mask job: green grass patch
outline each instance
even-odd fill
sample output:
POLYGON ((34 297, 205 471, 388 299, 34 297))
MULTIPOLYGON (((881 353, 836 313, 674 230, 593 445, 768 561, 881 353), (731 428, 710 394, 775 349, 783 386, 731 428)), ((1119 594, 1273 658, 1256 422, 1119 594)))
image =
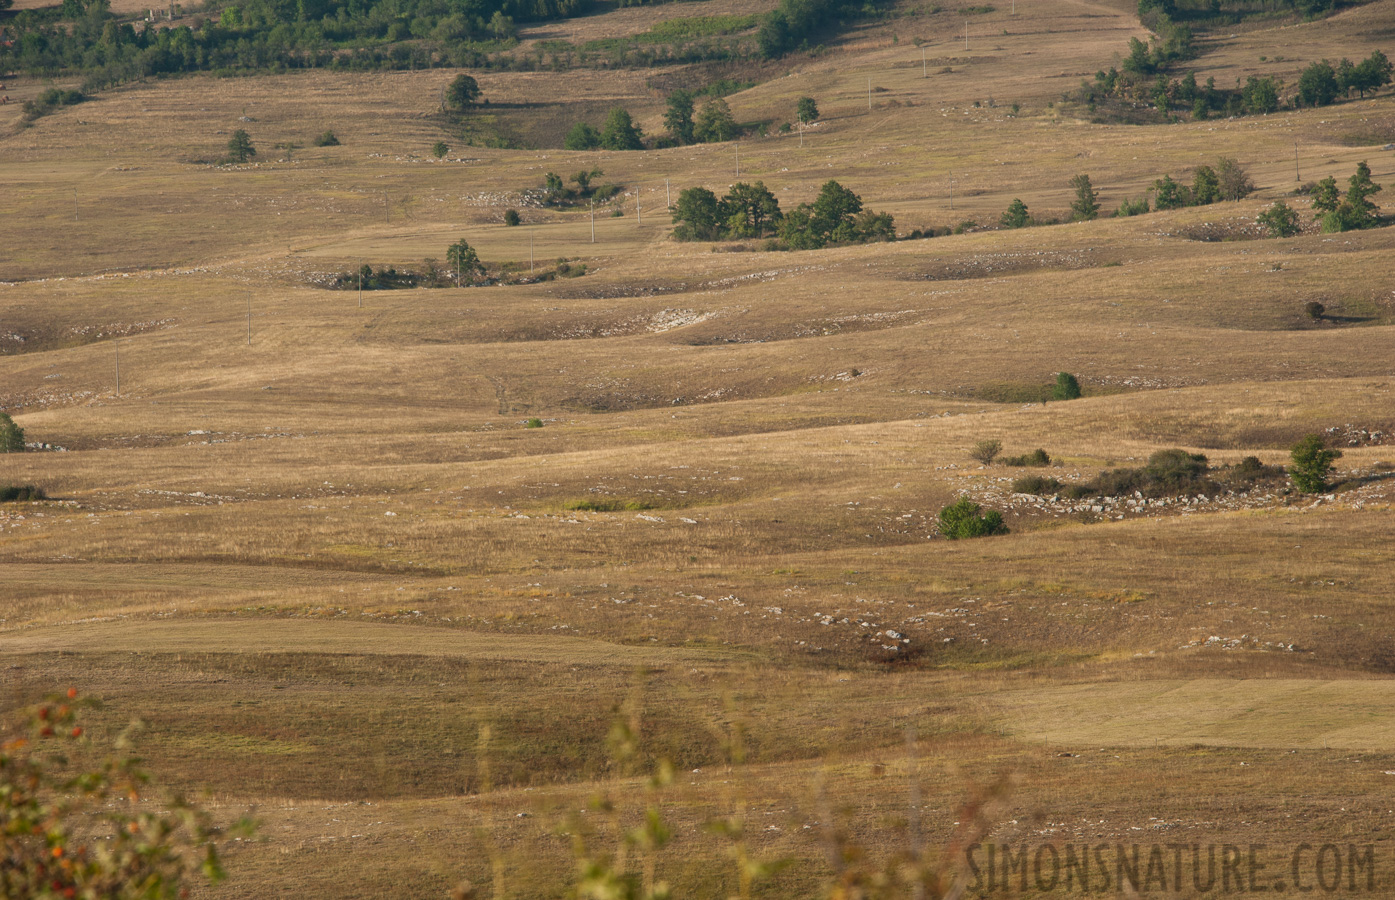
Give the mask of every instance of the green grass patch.
POLYGON ((598 499, 588 498, 580 500, 570 501, 563 505, 565 509, 573 511, 608 512, 635 511, 646 510, 654 507, 646 501, 615 498, 598 499))

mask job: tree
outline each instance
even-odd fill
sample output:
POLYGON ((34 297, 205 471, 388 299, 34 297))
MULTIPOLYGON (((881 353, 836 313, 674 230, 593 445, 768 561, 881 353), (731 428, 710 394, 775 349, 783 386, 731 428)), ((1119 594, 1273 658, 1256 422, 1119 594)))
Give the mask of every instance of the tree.
POLYGON ((1076 196, 1071 205, 1072 218, 1077 221, 1092 220, 1098 216, 1100 206, 1090 178, 1087 174, 1081 174, 1074 177, 1070 182, 1076 196))
POLYGON ((665 126, 673 140, 680 145, 693 143, 695 137, 693 116, 694 110, 693 94, 686 90, 678 90, 669 95, 664 120, 665 126))
POLYGON ((1350 69, 1344 85, 1348 91, 1352 89, 1357 90, 1363 99, 1366 91, 1373 91, 1392 82, 1392 64, 1380 50, 1375 50, 1368 58, 1350 69))
POLYGON ((1030 220, 1027 206, 1019 198, 1015 198, 1000 218, 1000 225, 1005 228, 1023 228, 1029 224, 1030 220))
POLYGON ((495 39, 501 41, 509 40, 517 35, 517 29, 513 17, 505 15, 501 10, 495 10, 486 28, 495 39))
POLYGON ((461 73, 455 78, 446 89, 443 100, 446 109, 455 112, 462 112, 473 106, 481 96, 481 91, 476 80, 472 76, 461 73))
POLYGON ((801 97, 797 102, 797 107, 796 114, 799 121, 804 124, 808 124, 815 121, 819 118, 819 111, 815 100, 810 97, 801 97))
POLYGON ((1249 76, 1242 92, 1243 99, 1245 106, 1251 113, 1260 114, 1272 113, 1278 109, 1278 90, 1277 85, 1273 79, 1269 77, 1249 76))
POLYGON ((545 178, 543 202, 549 205, 556 205, 566 198, 566 190, 560 175, 553 172, 546 172, 545 178))
POLYGON ((484 274, 485 269, 476 252, 466 240, 462 239, 449 246, 447 253, 447 261, 449 266, 454 269, 456 278, 456 287, 460 286, 462 277, 466 277, 473 281, 475 276, 484 274))
POLYGON ((1193 205, 1208 205, 1220 200, 1220 188, 1218 176, 1210 166, 1202 165, 1196 170, 1191 191, 1191 201, 1193 205))
POLYGON ((1317 434, 1308 434, 1291 448, 1291 459, 1290 476, 1293 483, 1298 490, 1305 493, 1320 493, 1327 488, 1327 479, 1334 461, 1343 455, 1341 451, 1327 448, 1321 436, 1317 434))
POLYGON ((231 162, 244 163, 256 155, 256 150, 252 143, 248 134, 245 130, 239 129, 233 133, 227 144, 228 158, 231 162))
POLYGON ((696 139, 703 142, 726 142, 737 135, 737 126, 727 103, 723 98, 711 98, 703 107, 699 113, 695 128, 696 139))
POLYGON ((438 141, 433 144, 432 151, 434 157, 438 159, 445 157, 449 151, 449 146, 443 141, 438 141))
POLYGON ((681 191, 672 216, 675 225, 674 238, 681 241, 706 240, 715 240, 721 236, 721 209, 718 199, 712 191, 701 187, 695 187, 681 191))
POLYGON ((1077 399, 1081 397, 1081 389, 1077 378, 1070 373, 1059 372, 1052 390, 1052 399, 1057 401, 1077 399))
POLYGON ((981 515, 981 505, 972 502, 968 497, 961 497, 956 503, 943 508, 939 514, 939 529, 941 534, 951 540, 964 539, 1008 533, 1008 529, 1003 522, 1001 514, 995 510, 981 515))
POLYGON ((753 184, 741 183, 734 184, 722 202, 722 208, 729 236, 736 238, 760 237, 773 232, 781 216, 778 199, 759 181, 753 184))
POLYGON ((1220 157, 1216 169, 1221 199, 1229 201, 1234 201, 1242 199, 1254 191, 1256 187, 1247 172, 1235 159, 1228 157, 1220 157))
POLYGON ((589 197, 593 194, 592 180, 603 175, 603 171, 598 168, 594 168, 590 170, 583 170, 576 173, 571 177, 571 181, 577 185, 577 191, 581 197, 589 197))
POLYGON ((1313 198, 1311 207, 1317 218, 1321 218, 1323 213, 1330 213, 1336 209, 1341 198, 1334 176, 1330 176, 1318 182, 1313 192, 1313 198))
POLYGON ((762 56, 768 59, 778 58, 795 42, 788 18, 783 11, 776 9, 767 15, 757 31, 757 44, 762 56))
POLYGON ((1186 188, 1176 182, 1169 175, 1165 175, 1153 183, 1155 197, 1154 208, 1159 210, 1177 209, 1188 205, 1188 198, 1186 194, 1186 188))
POLYGON ((518 212, 512 208, 505 211, 503 220, 506 227, 515 227, 521 224, 521 218, 518 212))
POLYGON ((1298 84, 1299 96, 1304 104, 1313 107, 1329 105, 1339 94, 1341 90, 1335 69, 1326 59, 1311 64, 1302 71, 1298 84))
POLYGON ((863 209, 860 197, 834 180, 830 180, 823 185, 811 208, 811 229, 826 241, 840 242, 854 239, 853 218, 863 209))
POLYGON ((643 149, 641 130, 633 124, 631 117, 627 110, 617 107, 610 111, 601 133, 600 142, 605 149, 622 151, 643 149))
POLYGON ((578 122, 570 130, 564 140, 564 148, 570 150, 591 150, 598 149, 601 145, 601 133, 596 129, 585 122, 578 122))
POLYGON ((1299 233, 1301 229, 1298 213, 1282 201, 1275 201, 1273 205, 1260 214, 1256 220, 1267 229, 1272 237, 1283 238, 1291 237, 1299 233))
POLYGON ((0 453, 17 453, 25 451, 25 441, 24 430, 18 426, 8 414, 0 411, 0 453))
POLYGON ((1378 217, 1378 206, 1368 198, 1383 190, 1382 186, 1374 183, 1371 178, 1371 171, 1366 161, 1359 162, 1356 172, 1349 180, 1349 187, 1344 200, 1351 205, 1356 228, 1370 228, 1376 224, 1378 217))
POLYGON ((314 142, 315 146, 320 147, 336 146, 340 145, 340 141, 332 130, 327 130, 317 137, 314 142))
POLYGON ((1002 445, 1000 440, 981 440, 974 445, 969 454, 973 459, 977 460, 986 466, 991 464, 1001 451, 1002 445))

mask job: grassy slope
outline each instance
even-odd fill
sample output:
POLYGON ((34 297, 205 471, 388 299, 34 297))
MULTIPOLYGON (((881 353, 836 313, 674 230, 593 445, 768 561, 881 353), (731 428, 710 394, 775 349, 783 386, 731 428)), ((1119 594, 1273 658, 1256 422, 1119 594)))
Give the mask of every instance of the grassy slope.
MULTIPOLYGON (((1349 448, 1342 470, 1371 480, 1322 504, 1272 495, 1106 516, 1013 499, 1010 468, 979 469, 965 450, 991 436, 1015 453, 1045 446, 1068 481, 1178 445, 1229 463, 1252 453, 1277 464, 1296 435, 1332 427, 1390 432, 1391 233, 1208 244, 1186 236, 1205 222, 1242 223, 1291 189, 1294 139, 1305 180, 1348 173, 1361 158, 1389 185, 1392 157, 1348 142, 1391 125, 1389 98, 1264 118, 1134 129, 1063 121, 1048 105, 1142 31, 1124 9, 1061 0, 973 18, 965 54, 959 17, 947 12, 860 28, 844 45, 730 101, 739 119, 786 119, 798 95, 817 96, 825 121, 806 135, 743 142, 741 177, 763 178, 789 207, 835 176, 906 227, 993 220, 1014 196, 1042 214, 1064 211, 1069 177, 1089 171, 1109 207, 1157 178, 1227 154, 1246 162, 1262 189, 1243 203, 1092 224, 801 254, 721 253, 665 240, 664 189, 734 181, 732 145, 630 154, 455 149, 445 163, 428 160, 441 126, 430 116, 446 72, 178 81, 131 86, 2 138, 0 401, 35 438, 70 449, 0 461, 0 482, 37 480, 60 502, 0 509, 0 645, 13 701, 74 681, 108 698, 97 732, 146 718, 145 753, 175 785, 208 787, 229 811, 257 805, 269 841, 233 854, 231 896, 438 895, 461 874, 488 882, 490 842, 504 854, 516 894, 547 896, 571 864, 551 826, 610 774, 603 741, 612 708, 643 683, 648 749, 680 766, 671 815, 682 827, 665 873, 697 894, 717 891, 719 845, 694 827, 744 793, 763 853, 819 857, 803 826, 847 804, 856 834, 885 850, 903 812, 905 726, 919 733, 931 839, 943 839, 966 779, 1021 772, 1001 839, 1128 839, 1159 820, 1188 840, 1386 840, 1379 804, 1388 776, 1391 564, 1389 444, 1349 448), (592 269, 583 279, 525 286, 355 295, 310 288, 306 279, 358 264, 415 264, 463 234, 493 260, 581 257, 592 269), (585 213, 524 209, 524 229, 498 223, 547 172, 596 167, 628 187, 623 218, 598 218, 594 245, 585 213), (965 545, 934 540, 933 513, 962 491, 1006 512, 1013 536, 965 545), (1064 370, 1079 374, 1089 396, 1071 404, 999 405, 978 398, 1064 370), (203 166, 237 126, 251 130, 262 162, 235 172, 203 166), (753 764, 727 774, 720 737, 735 719, 749 723, 753 764), (887 665, 887 628, 910 637, 914 666, 887 665), (648 508, 606 514, 568 508, 584 498, 638 501, 648 508), (282 152, 332 127, 343 146, 282 152), (1335 318, 1315 326, 1300 311, 1319 298, 1335 318), (928 80, 910 38, 927 39, 928 80)), ((525 122, 580 104, 626 103, 652 132, 663 110, 639 72, 481 75, 487 93, 525 122)), ((1255 31, 1207 47, 1200 72, 1294 74, 1306 60, 1257 61, 1320 34, 1324 55, 1362 57, 1385 0, 1318 23, 1255 31)), ((819 869, 786 871, 772 893, 804 891, 819 869)), ((636 31, 678 7, 623 12, 636 31)), ((604 18, 578 22, 576 40, 611 34, 604 18)))

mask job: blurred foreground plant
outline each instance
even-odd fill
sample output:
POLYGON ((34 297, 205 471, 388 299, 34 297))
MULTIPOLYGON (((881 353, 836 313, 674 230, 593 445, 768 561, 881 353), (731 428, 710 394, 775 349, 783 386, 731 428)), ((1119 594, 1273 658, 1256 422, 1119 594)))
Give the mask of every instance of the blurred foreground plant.
MULTIPOLYGON (((108 900, 159 900, 187 895, 187 884, 201 876, 212 883, 224 878, 215 843, 224 833, 205 811, 179 797, 146 798, 151 779, 131 752, 126 731, 115 742, 114 754, 99 760, 78 719, 76 710, 98 704, 71 689, 64 695, 54 695, 25 713, 0 746, 0 898, 86 898, 108 900)), ((244 819, 232 830, 250 835, 252 825, 244 819)))

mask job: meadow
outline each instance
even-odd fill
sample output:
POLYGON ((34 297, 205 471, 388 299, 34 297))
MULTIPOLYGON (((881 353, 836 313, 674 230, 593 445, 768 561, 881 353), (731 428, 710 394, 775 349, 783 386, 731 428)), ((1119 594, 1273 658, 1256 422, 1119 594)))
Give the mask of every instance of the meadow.
MULTIPOLYGON (((259 837, 228 848, 229 881, 199 897, 442 897, 466 879, 484 896, 561 897, 576 869, 571 835, 608 828, 587 798, 608 792, 628 828, 654 800, 644 776, 663 759, 677 774, 658 799, 675 835, 654 864, 677 896, 742 895, 733 852, 792 863, 755 882, 760 897, 818 896, 854 843, 873 867, 917 837, 935 849, 953 839, 967 797, 998 796, 986 838, 996 843, 1375 844, 1378 895, 1395 893, 1391 827, 1395 592, 1395 228, 1321 235, 1297 186, 1369 164, 1387 202, 1395 182, 1395 94, 1252 117, 1143 126, 1091 124, 1061 98, 1145 34, 1131 2, 1021 1, 978 14, 906 4, 813 53, 788 58, 727 99, 738 122, 768 122, 767 135, 656 151, 552 150, 573 121, 624 105, 649 135, 663 132, 661 76, 678 83, 719 71, 478 72, 490 128, 533 150, 474 146, 437 108, 454 70, 174 78, 127 84, 23 126, 18 103, 0 108, 0 404, 41 448, 0 458, 0 484, 40 484, 50 500, 0 504, 0 692, 7 713, 69 684, 104 700, 88 724, 99 744, 140 719, 139 751, 159 780, 229 818, 252 812, 259 837), (682 189, 760 179, 789 210, 834 178, 909 231, 977 223, 963 234, 802 252, 672 241, 668 205, 682 189), (997 439, 1010 456, 1046 449, 1053 479, 1078 484, 1176 446, 1228 467, 1249 456, 1283 466, 1294 441, 1319 432, 1343 451, 1329 493, 1304 496, 1281 485, 1153 503, 1033 497, 1012 491, 1024 469, 972 459, 975 443, 997 439), (1015 231, 992 227, 1014 197, 1040 216, 1066 217, 1073 175, 1089 173, 1107 213, 1167 172, 1178 178, 1225 155, 1241 161, 1258 186, 1244 201, 1015 231), (585 275, 527 284, 363 292, 325 287, 360 266, 418 268, 464 237, 491 268, 585 264, 585 275), (623 192, 595 213, 538 204, 545 173, 598 169, 623 192), (936 514, 962 495, 1003 513, 1009 535, 945 541, 936 514), (1292 239, 1262 237, 1254 218, 1279 198, 1299 209, 1307 228, 1292 239), (1026 401, 1064 370, 1078 376, 1085 396, 1065 402, 1026 401), (638 727, 639 756, 618 760, 608 736, 617 717, 638 727), (259 150, 248 165, 215 164, 239 127, 259 150), (819 100, 818 124, 781 134, 801 95, 819 100), (706 827, 717 817, 744 823, 741 844, 706 827)), ((1313 22, 1273 20, 1206 38, 1192 68, 1225 84, 1258 73, 1294 81, 1310 59, 1388 52, 1395 0, 1377 0, 1313 22)), ((629 9, 523 29, 521 41, 599 42, 767 7, 704 0, 629 9)), ((50 85, 6 76, 6 92, 22 102, 50 85)), ((1199 896, 1174 883, 1152 896, 1199 896)))

